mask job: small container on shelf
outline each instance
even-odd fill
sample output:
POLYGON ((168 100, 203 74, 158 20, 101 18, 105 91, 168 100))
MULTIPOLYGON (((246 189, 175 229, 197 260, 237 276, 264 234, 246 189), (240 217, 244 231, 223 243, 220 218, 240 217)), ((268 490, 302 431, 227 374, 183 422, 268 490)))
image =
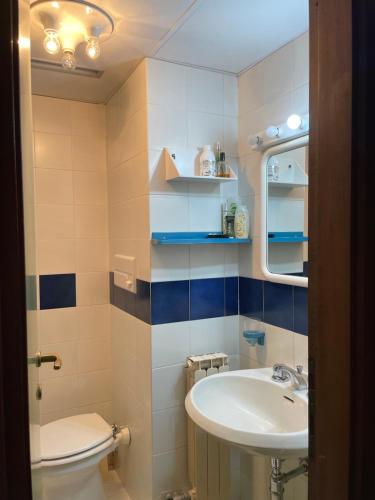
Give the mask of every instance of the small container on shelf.
POLYGON ((202 153, 200 156, 200 175, 205 177, 209 176, 210 177, 216 176, 216 163, 215 156, 212 150, 210 145, 205 145, 202 153))
POLYGON ((235 216, 235 237, 239 239, 247 239, 249 236, 249 212, 246 206, 242 205, 238 205, 235 216))
POLYGON ((226 160, 225 152, 221 152, 220 155, 220 159, 218 163, 217 164, 216 173, 217 177, 228 178, 230 177, 230 167, 227 161, 226 160))

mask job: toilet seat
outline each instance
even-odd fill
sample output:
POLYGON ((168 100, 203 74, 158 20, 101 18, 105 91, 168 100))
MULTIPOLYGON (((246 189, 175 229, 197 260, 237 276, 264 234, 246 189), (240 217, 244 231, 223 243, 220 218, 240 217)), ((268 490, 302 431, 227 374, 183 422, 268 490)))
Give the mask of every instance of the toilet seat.
POLYGON ((41 427, 41 458, 43 467, 50 467, 72 463, 82 460, 97 454, 105 450, 109 452, 108 448, 115 443, 111 426, 100 417, 97 413, 72 416, 57 420, 41 427))

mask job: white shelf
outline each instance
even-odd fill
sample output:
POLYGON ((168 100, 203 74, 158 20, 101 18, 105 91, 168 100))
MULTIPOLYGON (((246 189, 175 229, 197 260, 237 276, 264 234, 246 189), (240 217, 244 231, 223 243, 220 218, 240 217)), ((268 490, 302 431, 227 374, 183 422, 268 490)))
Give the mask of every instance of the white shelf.
POLYGON ((211 183, 223 183, 236 181, 237 177, 232 169, 230 167, 230 177, 226 178, 213 176, 203 176, 197 175, 199 167, 199 157, 200 153, 197 149, 193 150, 187 150, 175 152, 171 152, 166 148, 164 148, 164 153, 165 174, 167 182, 186 182, 211 183))

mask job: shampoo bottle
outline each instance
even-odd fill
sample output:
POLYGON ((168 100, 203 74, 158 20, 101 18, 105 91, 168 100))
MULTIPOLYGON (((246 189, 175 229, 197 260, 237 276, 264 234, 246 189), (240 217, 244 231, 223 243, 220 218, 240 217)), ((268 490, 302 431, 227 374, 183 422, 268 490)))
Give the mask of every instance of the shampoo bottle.
POLYGON ((205 145, 202 153, 200 156, 200 175, 203 176, 216 176, 216 163, 215 156, 212 150, 210 145, 205 145))

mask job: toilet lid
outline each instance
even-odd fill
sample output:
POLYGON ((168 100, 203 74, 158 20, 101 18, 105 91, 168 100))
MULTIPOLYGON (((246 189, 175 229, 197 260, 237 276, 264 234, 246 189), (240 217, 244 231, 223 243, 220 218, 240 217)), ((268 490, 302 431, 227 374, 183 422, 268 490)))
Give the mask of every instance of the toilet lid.
POLYGON ((96 413, 88 414, 78 415, 57 420, 42 426, 40 435, 41 441, 41 456, 42 460, 53 460, 76 455, 98 446, 113 436, 111 426, 100 416, 96 413))

